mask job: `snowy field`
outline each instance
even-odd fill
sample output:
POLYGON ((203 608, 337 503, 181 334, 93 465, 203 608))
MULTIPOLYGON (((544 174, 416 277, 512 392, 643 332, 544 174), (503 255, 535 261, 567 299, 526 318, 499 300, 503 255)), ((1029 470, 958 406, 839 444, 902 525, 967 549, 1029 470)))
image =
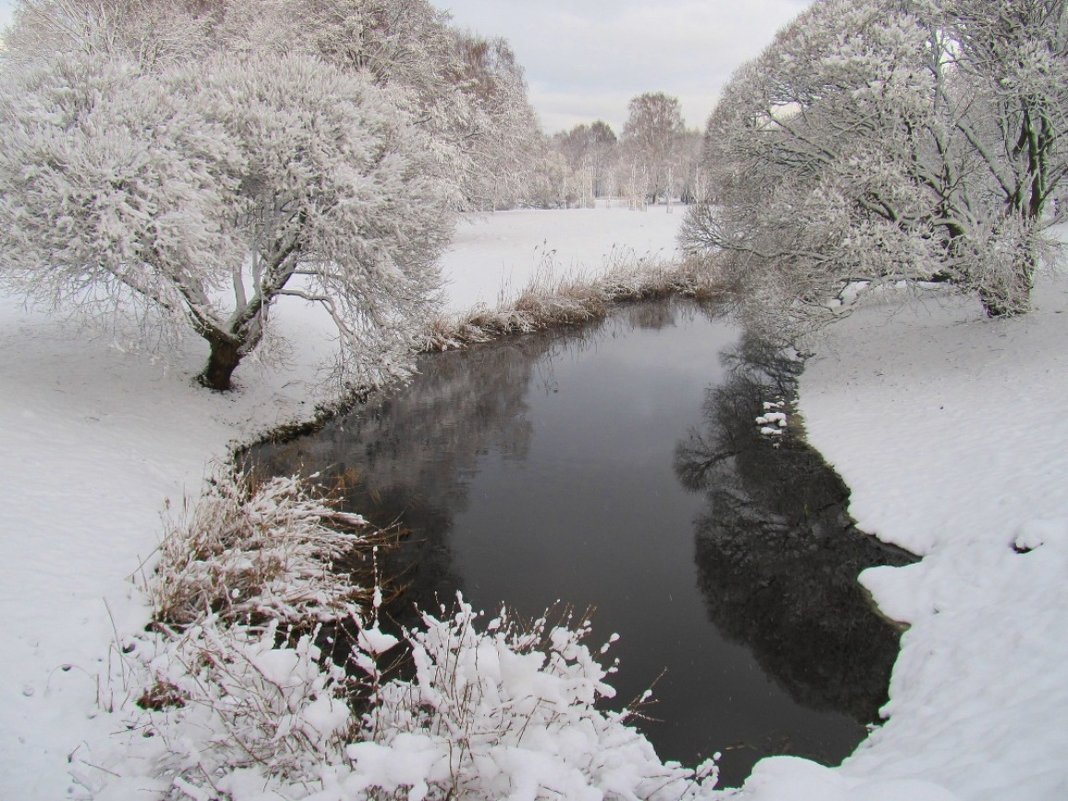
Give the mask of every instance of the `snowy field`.
MULTIPOLYGON (((861 577, 889 618, 910 623, 890 686, 889 721, 848 760, 837 778, 924 779, 951 790, 959 799, 1068 799, 1068 423, 1059 405, 1068 387, 1068 281, 1063 273, 1038 277, 1033 312, 1016 320, 984 320, 978 303, 958 298, 866 307, 832 330, 801 378, 801 404, 812 442, 839 470, 853 490, 851 511, 861 528, 926 557, 913 567, 872 569, 861 577)), ((892 798, 926 799, 923 793, 904 788, 892 798)), ((801 797, 833 799, 831 782, 824 791, 801 797)), ((855 791, 842 797, 875 798, 855 791)))
POLYGON ((685 209, 676 205, 670 212, 662 206, 634 212, 618 207, 551 212, 523 210, 500 212, 491 216, 474 216, 460 222, 451 248, 442 261, 443 270, 448 277, 447 304, 450 310, 463 311, 480 304, 493 307, 499 302, 512 300, 535 278, 544 280, 576 278, 599 273, 619 259, 646 258, 670 258, 677 252, 675 240, 685 209))
MULTIPOLYGON (((869 571, 863 578, 888 616, 911 624, 892 680, 889 720, 838 770, 786 757, 763 761, 742 794, 757 799, 975 800, 997 798, 1031 801, 1068 798, 1068 627, 1064 588, 1068 575, 1068 420, 1058 402, 1068 380, 1068 278, 1059 274, 1039 280, 1034 314, 1015 320, 985 322, 974 303, 936 298, 869 306, 843 322, 820 342, 802 380, 801 407, 813 442, 854 487, 853 512, 865 529, 926 555, 917 566, 869 571)), ((278 318, 295 343, 287 364, 244 364, 236 375, 240 390, 222 397, 191 386, 204 355, 196 342, 167 362, 129 348, 121 332, 91 339, 76 327, 3 299, 0 308, 0 560, 0 630, 6 651, 0 662, 0 799, 118 798, 114 774, 141 773, 109 745, 121 721, 102 707, 127 701, 120 677, 106 681, 116 633, 136 631, 148 618, 138 585, 160 535, 161 510, 197 490, 211 460, 225 458, 229 445, 266 428, 307 416, 317 401, 312 364, 330 352, 322 323, 294 302, 278 318)), ((452 311, 515 292, 550 260, 555 270, 593 273, 621 252, 670 256, 682 213, 611 211, 509 212, 464 223, 445 262, 452 311)))

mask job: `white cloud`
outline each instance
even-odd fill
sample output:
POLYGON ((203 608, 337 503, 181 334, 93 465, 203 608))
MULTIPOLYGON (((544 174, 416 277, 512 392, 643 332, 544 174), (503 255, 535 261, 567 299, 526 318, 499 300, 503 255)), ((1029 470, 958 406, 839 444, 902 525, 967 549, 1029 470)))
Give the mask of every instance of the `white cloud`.
POLYGON ((626 115, 626 101, 646 91, 663 91, 680 99, 688 125, 701 128, 730 73, 745 61, 758 55, 779 28, 810 4, 811 0, 666 0, 656 3, 632 0, 433 0, 439 7, 452 11, 456 23, 485 35, 501 35, 508 39, 526 70, 532 100, 548 132, 600 117, 619 127, 626 115))

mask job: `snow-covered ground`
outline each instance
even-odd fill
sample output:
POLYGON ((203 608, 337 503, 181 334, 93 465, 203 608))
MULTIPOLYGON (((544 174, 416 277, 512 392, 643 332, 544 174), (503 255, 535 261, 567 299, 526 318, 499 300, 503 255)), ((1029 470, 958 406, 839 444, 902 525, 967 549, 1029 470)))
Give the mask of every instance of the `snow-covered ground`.
MULTIPOLYGON (((1051 799, 1068 797, 1068 627, 1063 588, 1068 576, 1068 419, 1058 403, 1068 375, 1068 278, 1060 275, 1039 281, 1034 314, 1015 320, 985 322, 971 302, 935 299, 864 308, 829 333, 803 376, 801 406, 814 444, 837 466, 854 490, 853 510, 863 527, 927 555, 917 566, 871 571, 863 577, 889 616, 911 623, 891 686, 890 720, 837 771, 785 757, 761 763, 743 793, 759 799, 1051 799)), ((124 768, 121 756, 108 751, 119 719, 102 711, 100 701, 123 700, 122 678, 104 682, 115 632, 135 631, 148 617, 136 584, 161 532, 159 512, 197 490, 211 460, 225 457, 230 442, 308 414, 318 400, 311 364, 330 349, 321 322, 295 303, 277 317, 294 341, 290 366, 245 364, 236 375, 240 391, 221 397, 190 385, 204 355, 195 342, 167 363, 128 349, 118 337, 89 338, 74 326, 1 299, 0 315, 0 642, 0 799, 86 798, 124 768)), ((612 211, 508 212, 465 223, 444 262, 453 311, 518 290, 549 256, 556 270, 595 272, 611 261, 613 250, 670 256, 682 213, 612 211)))
POLYGON ((471 217, 458 226, 452 247, 440 263, 448 279, 448 307, 455 311, 464 311, 480 303, 492 307, 500 301, 512 300, 535 278, 544 280, 576 278, 596 274, 621 259, 640 258, 671 258, 676 252, 676 238, 685 208, 676 205, 670 211, 661 205, 640 212, 617 207, 573 210, 563 212, 527 210, 500 212, 491 216, 471 217))
POLYGON ((889 722, 867 740, 836 774, 804 765, 803 776, 793 776, 789 760, 763 765, 753 785, 775 775, 774 790, 756 797, 782 800, 781 783, 808 790, 796 798, 883 798, 874 788, 849 788, 853 782, 924 781, 940 786, 926 795, 918 785, 883 788, 887 798, 1068 799, 1068 457, 1068 418, 1059 407, 1068 385, 1068 279, 1063 273, 1038 277, 1033 313, 1013 320, 984 320, 978 303, 957 297, 895 302, 866 307, 830 330, 801 378, 800 401, 812 442, 836 467, 853 490, 851 511, 862 528, 925 556, 912 567, 871 569, 861 577, 887 616, 910 624, 890 686, 889 722))

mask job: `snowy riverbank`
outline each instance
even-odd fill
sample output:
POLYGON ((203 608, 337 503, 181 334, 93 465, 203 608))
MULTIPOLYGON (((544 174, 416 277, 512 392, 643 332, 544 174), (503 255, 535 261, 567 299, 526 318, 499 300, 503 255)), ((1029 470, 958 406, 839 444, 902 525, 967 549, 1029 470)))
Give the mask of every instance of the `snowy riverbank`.
MULTIPOLYGON (((870 570, 861 578, 888 616, 910 624, 890 685, 889 720, 834 774, 807 766, 795 777, 789 761, 766 763, 760 773, 775 781, 759 798, 1015 799, 1062 799, 1068 796, 1068 623, 1064 589, 1068 574, 1068 420, 1059 407, 1068 384, 1068 275, 1040 275, 1030 315, 999 321, 984 320, 977 301, 937 297, 869 306, 828 331, 802 377, 800 403, 812 442, 839 471, 853 490, 851 512, 863 529, 925 556, 916 566, 870 570), (852 783, 902 781, 928 781, 953 795, 915 785, 859 790, 852 783), (783 795, 782 781, 798 789, 783 795)), ((750 790, 764 783, 759 774, 750 790)))
MULTIPOLYGON (((787 758, 763 762, 743 793, 761 799, 983 799, 997 797, 1036 801, 1068 796, 1068 726, 1068 624, 1062 592, 1068 573, 1068 418, 1057 406, 1068 372, 1063 345, 1068 334, 1068 278, 1041 279, 1032 316, 993 323, 979 318, 978 306, 958 299, 875 306, 858 312, 827 334, 803 377, 800 402, 812 440, 854 488, 853 511, 863 528, 928 555, 915 567, 871 571, 864 579, 889 615, 912 623, 891 686, 891 720, 838 771, 787 758)), ((121 336, 88 338, 74 326, 3 300, 0 306, 0 583, 0 797, 22 799, 86 798, 115 784, 113 775, 131 767, 107 747, 120 721, 99 709, 100 698, 124 701, 121 680, 105 681, 114 632, 136 631, 148 618, 136 579, 158 540, 164 498, 175 504, 198 488, 210 460, 225 458, 229 444, 280 423, 305 417, 324 394, 314 392, 312 363, 329 352, 324 327, 295 302, 277 318, 296 336, 290 364, 243 365, 237 376, 241 391, 220 397, 190 384, 204 356, 195 342, 167 364, 128 349, 121 336)), ((452 308, 495 298, 503 282, 516 288, 541 267, 546 251, 558 267, 598 270, 618 248, 663 255, 671 251, 681 212, 610 210, 590 212, 509 212, 462 227, 444 263, 452 282, 452 308)))
MULTIPOLYGON (((226 459, 230 446, 279 425, 308 418, 317 403, 331 399, 330 388, 317 387, 315 366, 330 356, 329 323, 299 301, 282 303, 274 319, 294 346, 283 361, 243 364, 235 377, 239 390, 226 396, 207 392, 191 383, 207 354, 201 343, 191 339, 166 360, 135 350, 132 330, 101 334, 35 310, 25 310, 16 298, 0 298, 0 607, 0 798, 29 800, 90 797, 125 768, 107 748, 121 721, 102 712, 99 701, 125 702, 124 687, 106 678, 117 661, 109 646, 118 634, 142 629, 149 611, 137 586, 159 540, 163 508, 198 492, 212 460, 226 459)), ((496 297, 503 285, 521 289, 545 264, 542 254, 550 252, 559 276, 581 264, 604 265, 615 250, 663 256, 672 252, 681 211, 602 209, 578 212, 512 212, 464 221, 442 266, 449 281, 447 307, 454 312, 496 297)))

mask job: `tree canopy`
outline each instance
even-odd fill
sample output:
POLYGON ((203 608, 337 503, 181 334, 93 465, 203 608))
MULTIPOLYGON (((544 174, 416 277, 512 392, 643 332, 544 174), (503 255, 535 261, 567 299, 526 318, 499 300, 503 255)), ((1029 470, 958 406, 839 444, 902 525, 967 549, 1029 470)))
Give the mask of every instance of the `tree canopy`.
POLYGON ((139 309, 146 318, 195 331, 210 344, 210 356, 199 381, 214 389, 227 389, 236 365, 265 339, 274 303, 289 295, 319 304, 335 323, 341 344, 339 366, 346 379, 368 379, 359 372, 387 367, 431 311, 439 281, 435 261, 448 239, 455 210, 480 202, 500 186, 501 160, 518 159, 525 138, 538 133, 519 68, 506 44, 457 33, 426 0, 28 0, 21 5, 0 68, 4 77, 0 100, 5 129, 0 160, 0 282, 17 291, 90 310, 139 309))
POLYGON ((714 253, 718 268, 752 300, 746 304, 787 330, 804 328, 826 310, 825 302, 850 282, 908 279, 947 279, 979 295, 989 315, 1025 312, 1049 207, 1068 167, 1068 17, 1063 0, 819 0, 780 33, 760 58, 736 71, 709 121, 702 155, 709 193, 689 214, 682 239, 691 250, 714 253))

